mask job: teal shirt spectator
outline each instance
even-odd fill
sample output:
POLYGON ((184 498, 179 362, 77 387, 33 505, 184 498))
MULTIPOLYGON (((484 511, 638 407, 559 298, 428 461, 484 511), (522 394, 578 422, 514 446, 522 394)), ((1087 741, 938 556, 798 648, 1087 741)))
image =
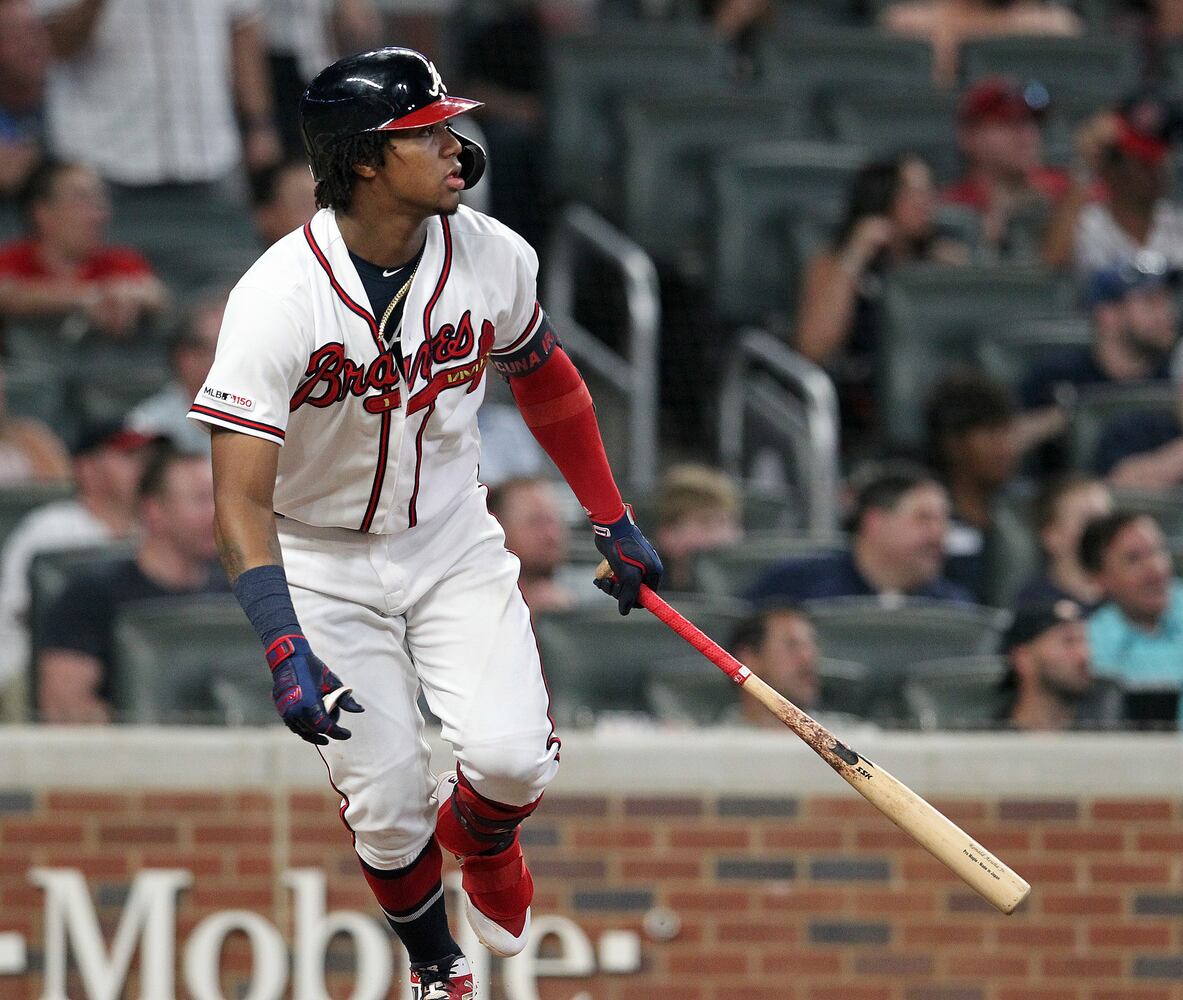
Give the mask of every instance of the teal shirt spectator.
MULTIPOLYGON (((1128 689, 1171 688, 1178 690, 1183 687, 1183 580, 1176 579, 1171 586, 1170 603, 1157 629, 1149 632, 1132 624, 1114 604, 1106 603, 1089 618, 1088 628, 1095 673, 1121 681, 1128 689)), ((1183 697, 1180 701, 1180 728, 1183 728, 1183 697)))

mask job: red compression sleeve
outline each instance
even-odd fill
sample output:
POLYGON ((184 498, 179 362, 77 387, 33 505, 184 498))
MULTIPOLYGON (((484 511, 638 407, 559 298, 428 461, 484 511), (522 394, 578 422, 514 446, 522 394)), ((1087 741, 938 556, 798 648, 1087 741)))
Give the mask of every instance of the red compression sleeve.
POLYGON ((544 364, 529 374, 510 378, 509 383, 518 408, 534 436, 559 469, 577 498, 595 523, 612 523, 624 515, 624 506, 605 453, 590 395, 582 378, 569 356, 557 346, 544 364))

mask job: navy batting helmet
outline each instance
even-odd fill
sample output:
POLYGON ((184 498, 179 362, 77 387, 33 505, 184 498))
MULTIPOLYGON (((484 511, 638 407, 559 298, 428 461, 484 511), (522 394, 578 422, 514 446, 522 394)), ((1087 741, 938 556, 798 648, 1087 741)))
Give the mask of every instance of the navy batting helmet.
MULTIPOLYGON (((315 179, 320 180, 324 177, 327 153, 341 139, 364 133, 416 128, 439 123, 481 106, 480 102, 449 95, 433 63, 420 53, 408 48, 388 47, 343 58, 319 73, 303 94, 299 109, 300 130, 315 179)), ((485 150, 476 142, 448 127, 462 144, 460 175, 468 189, 477 183, 485 170, 485 150)))

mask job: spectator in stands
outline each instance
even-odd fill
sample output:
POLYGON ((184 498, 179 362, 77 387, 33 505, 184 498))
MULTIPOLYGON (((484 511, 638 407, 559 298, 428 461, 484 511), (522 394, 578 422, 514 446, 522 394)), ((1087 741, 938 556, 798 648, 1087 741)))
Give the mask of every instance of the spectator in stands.
POLYGON ((946 543, 945 576, 969 590, 980 603, 987 603, 987 576, 984 555, 984 542, 992 526, 992 509, 996 500, 1014 478, 1020 461, 1018 406, 1007 386, 990 377, 970 369, 946 375, 932 390, 926 408, 930 461, 945 482, 952 504, 952 520, 946 543))
POLYGON ((1083 25, 1078 16, 1065 7, 1036 0, 904 0, 887 7, 882 16, 882 25, 891 33, 930 41, 934 50, 934 80, 939 86, 952 87, 958 81, 958 49, 964 42, 980 38, 1014 35, 1073 37, 1083 33, 1083 25))
POLYGON ((836 597, 875 596, 885 599, 924 598, 972 603, 973 598, 965 588, 943 577, 944 545, 949 526, 949 500, 945 488, 932 473, 906 463, 885 464, 857 488, 851 520, 851 550, 822 556, 787 560, 766 573, 747 596, 755 601, 784 600, 795 602, 836 597))
POLYGON ((1017 596, 1016 605, 1023 606, 1039 602, 1053 603, 1066 598, 1076 602, 1090 613, 1101 603, 1103 595, 1098 583, 1080 561, 1080 542, 1086 523, 1107 515, 1113 510, 1113 497, 1103 481, 1080 473, 1068 473, 1053 477, 1045 483, 1036 501, 1035 523, 1045 563, 1041 575, 1025 584, 1017 596))
POLYGON ((209 455, 210 449, 210 436, 199 424, 186 418, 190 407, 200 392, 213 361, 227 298, 223 291, 197 301, 187 309, 169 344, 169 359, 173 378, 156 393, 140 403, 127 414, 126 421, 128 426, 146 435, 168 437, 178 447, 187 452, 209 455))
POLYGON ((1084 302, 1090 311, 1094 339, 1089 347, 1065 348, 1036 365, 1022 386, 1023 404, 1030 412, 1058 406, 1070 410, 1075 388, 1166 379, 1170 377, 1170 357, 1178 336, 1178 312, 1171 289, 1175 274, 1158 254, 1145 253, 1132 262, 1119 263, 1097 270, 1087 279, 1084 302))
POLYGON ((1170 410, 1128 410, 1111 417, 1102 428, 1094 459, 1094 470, 1115 487, 1155 491, 1171 489, 1183 484, 1183 370, 1176 372, 1176 403, 1170 410))
POLYGON ((253 172, 281 159, 282 147, 275 121, 258 0, 174 0, 166 10, 150 0, 34 0, 48 28, 56 62, 50 72, 47 105, 51 147, 58 157, 89 164, 114 185, 116 204, 175 211, 178 231, 206 213, 243 202, 237 175, 243 163, 253 172))
POLYGON ((69 456, 64 444, 46 424, 39 420, 26 417, 17 417, 9 413, 5 390, 7 377, 4 368, 0 365, 0 487, 29 483, 67 482, 70 476, 69 456))
MULTIPOLYGON (((812 711, 817 707, 820 695, 819 656, 814 629, 805 613, 792 605, 771 605, 744 619, 736 628, 729 646, 730 652, 779 693, 804 711, 812 711)), ((759 727, 783 729, 783 724, 761 704, 749 696, 741 696, 739 702, 740 717, 744 723, 759 727)))
POLYGON ((1126 99, 1116 109, 1103 112, 1081 126, 1076 137, 1077 155, 1070 190, 1060 203, 1049 227, 1043 259, 1054 268, 1073 268, 1082 281, 1097 271, 1118 264, 1135 262, 1144 251, 1156 252, 1173 271, 1183 268, 1183 207, 1169 197, 1171 185, 1171 144, 1179 137, 1183 122, 1178 106, 1154 91, 1142 91, 1126 99), (1107 201, 1092 200, 1098 179, 1106 191, 1107 201))
POLYGON ((839 391, 845 436, 866 435, 876 424, 872 391, 872 372, 878 332, 878 305, 886 275, 900 266, 920 261, 962 265, 969 260, 966 247, 938 236, 935 229, 935 195, 931 170, 925 161, 915 154, 906 153, 891 159, 872 162, 862 168, 854 181, 846 211, 831 248, 820 253, 808 264, 795 326, 794 347, 808 359, 829 368, 839 391))
POLYGON ((168 295, 146 260, 133 248, 109 245, 106 237, 112 211, 104 182, 90 167, 47 159, 30 176, 19 198, 27 235, 0 248, 0 316, 13 320, 62 322, 63 329, 80 335, 91 329, 109 338, 124 339, 135 333, 144 321, 162 308, 168 295))
POLYGON ((1089 523, 1081 539, 1081 562, 1095 577, 1107 601, 1089 619, 1089 635, 1096 673, 1113 678, 1131 689, 1159 689, 1177 695, 1183 683, 1183 580, 1173 577, 1171 560, 1161 528, 1152 517, 1129 511, 1118 511, 1089 523))
POLYGON ((13 530, 0 553, 0 693, 6 705, 22 704, 29 653, 29 570, 35 556, 43 552, 98 545, 130 538, 136 530, 136 488, 151 439, 117 424, 95 424, 80 433, 73 450, 73 473, 78 497, 56 501, 30 512, 13 530))
POLYGON ((28 0, 0 0, 0 202, 13 198, 43 157, 43 105, 46 75, 49 61, 49 42, 44 27, 35 14, 28 0))
POLYGON ((1061 598, 1054 601, 1039 601, 1020 605, 1002 641, 1001 654, 1007 659, 1008 669, 1002 683, 1004 721, 1013 728, 1025 731, 1053 731, 1077 728, 1096 728, 1100 721, 1095 714, 1098 707, 1097 684, 1092 672, 1088 633, 1082 608, 1071 599, 1061 598))
POLYGON ((498 520, 505 534, 505 546, 518 557, 520 563, 519 586, 525 601, 532 613, 563 610, 574 605, 575 597, 558 576, 558 572, 567 562, 570 544, 569 529, 563 518, 554 486, 549 480, 538 478, 511 479, 489 492, 488 509, 498 520))
POLYGON ((112 722, 109 700, 114 663, 113 632, 119 610, 136 601, 166 598, 183 600, 195 594, 229 592, 229 585, 217 561, 213 524, 214 502, 212 475, 208 458, 182 453, 166 442, 155 446, 139 482, 138 497, 142 537, 134 555, 71 581, 49 609, 43 641, 36 652, 38 706, 43 722, 76 724, 112 722))
POLYGON ((263 0, 267 52, 277 123, 284 148, 289 155, 304 155, 298 124, 297 110, 300 97, 314 76, 336 59, 348 53, 370 50, 381 44, 382 20, 372 0, 263 0))
POLYGON ((1043 161, 1041 122, 1049 103, 1048 91, 1040 84, 1032 83, 1022 86, 1007 77, 990 77, 972 86, 961 100, 958 115, 958 144, 965 166, 962 178, 942 192, 943 201, 968 207, 981 217, 983 243, 999 252, 1008 253, 1013 218, 1035 211, 1050 216, 1050 207, 1067 192, 1070 182, 1066 172, 1046 166, 1043 161))
POLYGON ((691 590, 694 586, 694 559, 698 552, 737 543, 743 536, 741 496, 734 482, 723 472, 703 465, 685 464, 669 468, 658 486, 656 544, 660 545, 666 570, 665 583, 669 590, 691 590))
POLYGON ((252 194, 255 226, 264 245, 270 246, 284 236, 303 226, 317 210, 314 196, 315 184, 304 155, 300 154, 299 158, 291 158, 257 172, 252 176, 252 194))

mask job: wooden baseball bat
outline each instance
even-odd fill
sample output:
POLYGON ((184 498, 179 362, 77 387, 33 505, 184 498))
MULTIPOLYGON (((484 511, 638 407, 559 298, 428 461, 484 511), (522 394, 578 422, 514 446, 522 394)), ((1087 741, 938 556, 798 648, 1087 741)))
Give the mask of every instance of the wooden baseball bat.
MULTIPOLYGON (((797 735, 862 796, 948 868, 1003 913, 1011 914, 1030 892, 1030 884, 897 778, 852 750, 801 709, 790 702, 668 604, 647 585, 641 586, 639 603, 759 701, 797 735)), ((606 560, 597 570, 597 577, 607 576, 611 571, 606 560)))

